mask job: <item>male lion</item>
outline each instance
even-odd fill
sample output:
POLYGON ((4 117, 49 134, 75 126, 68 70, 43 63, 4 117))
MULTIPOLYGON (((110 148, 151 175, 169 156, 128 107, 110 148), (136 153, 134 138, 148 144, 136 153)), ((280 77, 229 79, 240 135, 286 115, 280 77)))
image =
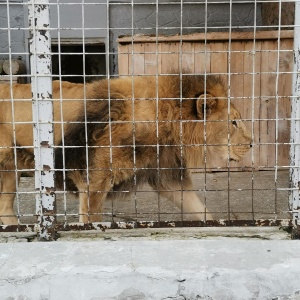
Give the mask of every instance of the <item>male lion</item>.
MULTIPOLYGON (((190 220, 213 219, 192 189, 190 169, 204 167, 205 157, 208 162, 220 158, 224 160, 240 160, 251 146, 251 137, 241 120, 241 116, 233 104, 228 102, 225 86, 218 76, 182 75, 131 77, 96 82, 91 89, 96 100, 87 102, 86 115, 77 121, 81 122, 69 126, 64 137, 64 148, 60 147, 56 152, 56 168, 63 169, 62 159, 64 156, 66 172, 65 176, 70 189, 79 190, 80 206, 80 222, 100 222, 102 205, 105 198, 119 196, 122 191, 134 191, 139 184, 147 183, 162 196, 174 202, 190 220)), ((58 181, 62 182, 62 174, 58 172, 58 181)))
MULTIPOLYGON (((101 207, 106 197, 120 195, 120 191, 134 191, 138 184, 148 183, 161 195, 175 202, 191 220, 212 219, 192 188, 190 169, 204 166, 204 159, 208 162, 218 158, 225 159, 240 160, 251 146, 251 138, 241 120, 240 114, 232 103, 228 104, 226 89, 221 79, 215 76, 185 75, 126 77, 117 79, 96 81, 86 86, 63 82, 61 91, 59 82, 53 82, 54 116, 54 142, 57 147, 55 154, 56 169, 63 170, 63 156, 65 161, 67 189, 79 191, 80 205, 80 222, 95 222, 101 220, 101 207), (64 101, 59 102, 60 93, 64 101), (85 108, 84 104, 83 98, 87 99, 85 108), (58 123, 63 120, 64 127, 58 123)), ((15 162, 18 170, 34 169, 33 149, 31 101, 13 100, 14 114, 12 118, 12 103, 8 101, 0 101, 0 154, 1 178, 0 217, 3 224, 17 224, 17 219, 13 212, 13 202, 16 190, 16 181, 15 162), (17 145, 16 158, 12 148, 17 145)), ((13 99, 31 99, 30 85, 13 85, 13 99)), ((10 87, 2 85, 0 89, 0 99, 11 99, 10 87)), ((57 172, 57 183, 61 185, 63 181, 62 172, 57 172)))

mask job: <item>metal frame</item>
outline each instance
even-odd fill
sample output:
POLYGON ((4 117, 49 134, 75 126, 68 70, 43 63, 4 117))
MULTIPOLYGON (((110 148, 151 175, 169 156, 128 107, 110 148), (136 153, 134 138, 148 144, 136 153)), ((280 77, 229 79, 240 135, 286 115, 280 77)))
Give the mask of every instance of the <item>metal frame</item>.
MULTIPOLYGON (((38 225, 0 226, 0 231, 38 231, 40 240, 55 240, 56 232, 62 230, 84 230, 97 229, 95 230, 134 228, 157 228, 217 226, 270 226, 295 227, 293 238, 300 237, 300 225, 299 221, 300 205, 300 75, 300 2, 296 2, 296 13, 294 33, 294 58, 295 64, 293 74, 293 86, 291 128, 290 155, 291 160, 290 171, 290 205, 293 216, 293 220, 254 220, 217 220, 202 222, 177 221, 173 222, 169 221, 109 222, 90 224, 56 224, 56 195, 54 185, 53 115, 52 108, 51 43, 51 36, 49 12, 49 0, 32 0, 28 3, 29 11, 30 49, 33 114, 35 169, 35 184, 38 225)), ((106 53, 107 61, 107 75, 110 76, 109 71, 110 52, 109 45, 109 13, 107 9, 107 49, 106 53)), ((83 40, 86 42, 84 24, 84 9, 82 9, 82 30, 83 40)), ((156 26, 156 44, 158 44, 158 20, 156 26)), ((230 41, 232 32, 230 25, 229 36, 230 41)), ((155 8, 158 16, 158 1, 155 8)), ((251 102, 253 117, 254 102, 251 102)), ((132 35, 134 31, 134 25, 132 19, 132 35)), ((60 37, 54 43, 60 44, 60 37)), ((278 106, 276 106, 276 115, 278 118, 278 106)), ((228 178, 228 194, 229 192, 230 181, 228 178)), ((134 53, 132 47, 132 60, 134 60, 134 53)), ((181 34, 182 32, 182 14, 181 16, 181 34)), ((254 29, 254 41, 255 37, 256 23, 254 29)), ((253 64, 253 74, 256 72, 253 64)), ((252 135, 255 133, 252 125, 252 135)), ((182 46, 180 54, 182 60, 182 46)), ((132 16, 133 12, 133 1, 132 3, 132 16)), ((228 81, 230 87, 230 75, 228 81)), ((278 171, 275 166, 275 173, 278 171)), ((278 136, 276 131, 276 141, 278 136)), ((109 1, 106 6, 109 7, 109 1)), ((276 101, 278 102, 278 95, 276 101)))
POLYGON ((56 208, 54 182, 54 161, 53 138, 53 120, 52 89, 51 66, 51 35, 48 29, 50 25, 49 10, 49 0, 41 0, 37 1, 31 0, 29 7, 29 26, 31 33, 31 37, 29 42, 30 46, 31 55, 30 59, 31 63, 31 81, 32 91, 34 143, 35 167, 35 178, 36 202, 39 227, 38 231, 40 239, 51 240, 55 238, 55 212, 56 208))
POLYGON ((291 187, 290 200, 290 204, 291 210, 293 214, 293 219, 295 227, 296 227, 293 234, 295 238, 300 238, 300 2, 296 0, 295 5, 295 17, 294 40, 294 60, 293 83, 293 96, 291 100, 292 105, 291 110, 291 128, 290 134, 291 138, 290 147, 290 181, 291 187))

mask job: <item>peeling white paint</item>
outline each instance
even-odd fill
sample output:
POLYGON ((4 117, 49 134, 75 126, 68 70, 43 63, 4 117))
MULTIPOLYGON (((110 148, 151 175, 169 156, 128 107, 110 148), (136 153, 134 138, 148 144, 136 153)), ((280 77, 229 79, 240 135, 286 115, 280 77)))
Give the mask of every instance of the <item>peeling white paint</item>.
POLYGON ((295 1, 295 16, 294 39, 294 59, 293 82, 293 96, 291 99, 292 110, 291 113, 291 130, 290 128, 291 135, 290 139, 291 143, 290 150, 290 164, 291 166, 290 171, 291 185, 290 202, 290 206, 293 212, 293 217, 296 225, 300 226, 299 220, 300 216, 299 214, 300 212, 300 26, 300 2, 295 1))
POLYGON ((51 60, 51 37, 50 35, 49 0, 42 0, 38 2, 31 0, 28 5, 29 9, 29 24, 31 36, 29 41, 31 56, 30 55, 31 71, 32 101, 33 107, 34 152, 35 158, 35 185, 36 191, 41 191, 36 196, 36 208, 40 227, 40 239, 51 240, 54 234, 53 226, 55 219, 53 215, 55 204, 55 193, 50 191, 54 191, 54 164, 53 137, 53 120, 52 97, 51 60))

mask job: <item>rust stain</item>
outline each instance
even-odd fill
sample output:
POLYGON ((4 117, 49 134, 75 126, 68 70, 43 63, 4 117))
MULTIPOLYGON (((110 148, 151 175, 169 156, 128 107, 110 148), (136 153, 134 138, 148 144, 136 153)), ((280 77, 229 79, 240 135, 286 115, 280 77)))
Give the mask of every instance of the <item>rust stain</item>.
POLYGON ((68 231, 73 230, 89 230, 93 229, 95 230, 118 229, 123 229, 146 228, 172 228, 195 227, 219 227, 234 226, 255 227, 259 226, 263 227, 276 226, 292 226, 293 224, 292 220, 283 219, 283 220, 225 220, 220 220, 198 221, 172 221, 154 222, 150 221, 132 222, 95 223, 89 224, 75 223, 69 224, 57 225, 58 230, 68 231))
POLYGON ((55 194, 55 188, 53 187, 45 187, 45 190, 47 194, 51 195, 51 196, 55 194))
POLYGON ((51 169, 49 165, 43 165, 43 171, 45 172, 49 172, 51 169))
MULTIPOLYGON (((220 227, 233 226, 256 227, 285 226, 294 227, 293 220, 289 219, 276 220, 270 219, 264 220, 220 220, 198 221, 167 221, 159 222, 155 221, 127 222, 118 222, 90 223, 86 224, 80 223, 73 223, 69 224, 63 223, 55 223, 55 231, 75 231, 98 230, 104 231, 110 229, 124 229, 147 228, 169 228, 200 227, 220 227)), ((6 226, 4 225, 0 226, 0 232, 18 232, 33 231, 36 225, 32 224, 27 225, 12 225, 6 226)), ((55 217, 55 210, 44 210, 44 217, 49 218, 49 222, 53 222, 53 217, 55 217)), ((50 192, 54 192, 54 188, 48 188, 50 192)))
POLYGON ((41 147, 50 148, 49 141, 43 141, 40 143, 41 147))
POLYGON ((292 231, 291 235, 291 239, 295 239, 294 240, 296 239, 299 240, 300 238, 300 227, 298 224, 292 231))

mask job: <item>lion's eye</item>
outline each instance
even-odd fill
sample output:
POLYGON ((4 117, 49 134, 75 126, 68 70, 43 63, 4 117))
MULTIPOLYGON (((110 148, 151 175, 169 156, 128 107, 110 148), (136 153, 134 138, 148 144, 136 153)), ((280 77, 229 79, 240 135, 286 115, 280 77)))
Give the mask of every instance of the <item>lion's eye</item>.
POLYGON ((232 125, 235 127, 237 127, 237 123, 234 119, 232 122, 232 125))

